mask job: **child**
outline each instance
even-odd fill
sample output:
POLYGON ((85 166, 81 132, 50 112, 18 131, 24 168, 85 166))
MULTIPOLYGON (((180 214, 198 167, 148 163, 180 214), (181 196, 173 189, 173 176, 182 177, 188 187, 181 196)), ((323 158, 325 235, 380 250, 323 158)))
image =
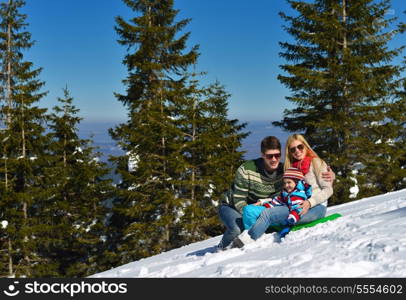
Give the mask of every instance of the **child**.
POLYGON ((283 237, 289 232, 291 227, 299 221, 301 208, 298 207, 306 200, 310 198, 312 193, 311 186, 304 182, 304 175, 299 169, 293 168, 288 168, 283 175, 283 190, 280 195, 272 199, 260 199, 260 205, 248 205, 243 208, 243 223, 246 230, 249 230, 255 223, 262 211, 266 208, 271 208, 275 206, 287 205, 289 209, 289 213, 288 217, 282 225, 287 226, 280 231, 280 236, 283 237))

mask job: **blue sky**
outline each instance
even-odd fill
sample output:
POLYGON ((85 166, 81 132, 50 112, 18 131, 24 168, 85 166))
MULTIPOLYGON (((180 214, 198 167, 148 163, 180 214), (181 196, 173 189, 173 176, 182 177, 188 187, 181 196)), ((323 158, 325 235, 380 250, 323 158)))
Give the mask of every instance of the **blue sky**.
MULTIPOLYGON (((126 76, 126 68, 121 63, 126 50, 116 42, 117 36, 114 30, 115 18, 118 14, 127 20, 134 16, 133 12, 119 0, 26 0, 26 5, 22 11, 28 15, 28 31, 32 33, 32 39, 37 42, 26 54, 26 59, 34 62, 35 66, 43 68, 40 79, 46 82, 45 89, 50 93, 42 100, 41 105, 49 108, 55 105, 57 97, 62 96, 62 88, 67 85, 85 121, 99 121, 118 122, 126 119, 126 111, 113 95, 114 92, 124 92, 124 87, 121 82, 126 76)), ((282 29, 283 22, 278 15, 279 11, 291 12, 285 0, 257 0, 249 2, 245 0, 175 0, 175 8, 180 9, 179 18, 192 18, 191 23, 184 29, 191 32, 189 46, 200 44, 200 54, 198 70, 208 72, 204 79, 205 83, 220 81, 231 95, 229 107, 230 117, 245 121, 260 120, 278 120, 282 118, 283 110, 291 105, 283 98, 290 93, 276 78, 280 72, 279 66, 285 62, 279 58, 280 48, 278 42, 291 39, 282 29)), ((389 13, 405 21, 402 11, 406 10, 406 2, 402 0, 393 0, 393 10, 389 13)), ((399 38, 391 44, 398 46, 402 42, 399 38)))

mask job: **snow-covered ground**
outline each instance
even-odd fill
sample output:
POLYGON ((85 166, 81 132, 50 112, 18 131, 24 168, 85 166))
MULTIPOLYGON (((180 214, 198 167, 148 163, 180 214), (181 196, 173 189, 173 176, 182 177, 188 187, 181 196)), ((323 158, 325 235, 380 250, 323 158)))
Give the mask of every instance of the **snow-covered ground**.
POLYGON ((254 243, 248 245, 241 249, 232 249, 221 252, 215 253, 214 249, 222 236, 195 243, 154 256, 137 261, 91 276, 95 278, 101 278, 166 277, 202 277, 206 278, 217 277, 302 277, 406 277, 406 189, 403 190, 328 208, 328 214, 340 213, 344 216, 336 220, 290 233, 282 242, 278 242, 273 234, 266 234, 254 243))

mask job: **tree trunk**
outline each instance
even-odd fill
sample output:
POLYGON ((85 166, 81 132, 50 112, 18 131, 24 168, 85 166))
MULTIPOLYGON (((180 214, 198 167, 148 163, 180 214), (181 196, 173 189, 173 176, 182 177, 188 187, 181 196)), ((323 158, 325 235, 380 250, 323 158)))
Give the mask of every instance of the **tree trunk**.
MULTIPOLYGON (((12 106, 11 87, 11 24, 8 24, 7 39, 7 51, 6 55, 7 63, 7 79, 6 96, 7 100, 6 100, 8 108, 7 109, 7 122, 7 128, 10 128, 11 120, 11 113, 10 111, 12 106)), ((11 5, 11 1, 9 1, 9 5, 11 5)))
MULTIPOLYGON (((191 197, 192 207, 191 218, 193 226, 192 229, 192 234, 193 238, 197 234, 196 229, 195 214, 195 210, 197 207, 197 202, 195 192, 196 194, 196 182, 195 184, 196 178, 196 170, 194 164, 192 167, 192 180, 191 197)), ((193 106, 192 135, 192 141, 193 143, 196 139, 196 121, 195 123, 196 117, 196 101, 195 99, 193 106)))
POLYGON ((10 237, 8 240, 8 247, 9 263, 8 261, 9 267, 9 276, 12 277, 14 272, 13 266, 12 249, 12 243, 10 237))
MULTIPOLYGON (((349 134, 350 135, 348 127, 348 123, 351 122, 349 114, 349 110, 348 87, 348 81, 347 74, 345 74, 344 84, 343 89, 343 108, 346 120, 345 121, 344 131, 342 137, 340 148, 342 149, 341 153, 347 156, 346 152, 348 148, 349 134)), ((343 41, 342 60, 344 60, 347 55, 348 46, 347 35, 347 12, 346 8, 347 4, 347 0, 342 0, 342 20, 344 29, 343 33, 343 41)), ((343 169, 347 169, 344 165, 343 169)), ((343 174, 344 176, 347 174, 343 174)))

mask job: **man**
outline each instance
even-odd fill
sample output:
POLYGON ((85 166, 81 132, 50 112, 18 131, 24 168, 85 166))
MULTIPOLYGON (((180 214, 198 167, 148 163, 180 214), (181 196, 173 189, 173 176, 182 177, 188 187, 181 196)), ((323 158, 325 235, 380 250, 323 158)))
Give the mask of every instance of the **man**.
MULTIPOLYGON (((226 228, 226 230, 218 246, 220 250, 224 249, 230 246, 235 239, 239 242, 237 238, 244 229, 242 221, 242 210, 245 205, 258 203, 259 199, 272 198, 279 193, 282 187, 283 165, 280 161, 281 157, 281 145, 279 140, 273 136, 268 136, 261 141, 261 157, 254 160, 249 160, 244 163, 237 169, 234 181, 231 190, 224 195, 222 203, 219 208, 219 216, 226 228)), ((289 211, 284 207, 274 207, 270 215, 270 209, 264 210, 260 217, 252 228, 247 232, 248 238, 255 240, 264 234, 270 224, 281 222, 287 218, 289 211)), ((329 172, 323 173, 323 179, 327 181, 333 181, 335 177, 334 173, 329 169, 329 172)))

